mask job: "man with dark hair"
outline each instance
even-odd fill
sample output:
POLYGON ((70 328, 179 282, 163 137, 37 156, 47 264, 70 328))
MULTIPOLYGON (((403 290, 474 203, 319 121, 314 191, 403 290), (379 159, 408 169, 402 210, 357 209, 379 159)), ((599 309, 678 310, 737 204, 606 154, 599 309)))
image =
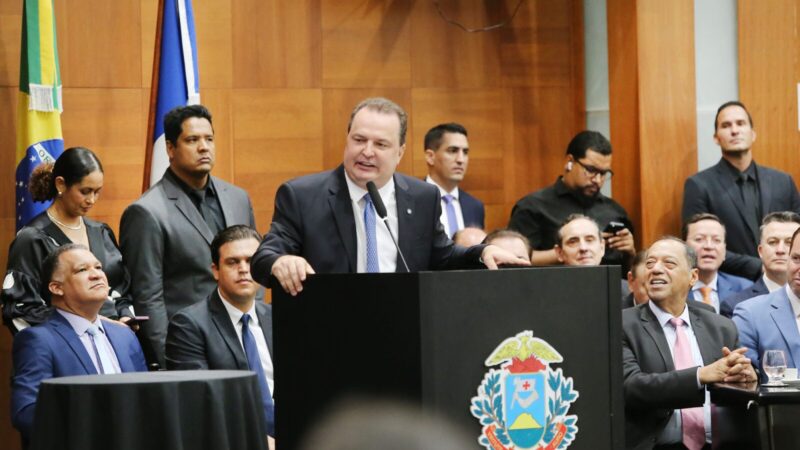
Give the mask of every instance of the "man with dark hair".
POLYGON ((760 228, 760 241, 758 249, 759 255, 763 268, 763 275, 750 287, 730 296, 723 298, 720 308, 720 313, 731 318, 736 305, 748 299, 774 292, 780 289, 788 282, 789 251, 791 247, 791 240, 794 233, 800 226, 800 215, 789 211, 769 213, 764 219, 760 228))
POLYGON ((112 321, 101 320, 98 314, 109 293, 108 283, 99 260, 82 244, 66 244, 55 249, 44 261, 41 280, 46 282, 54 309, 49 319, 40 325, 24 329, 15 336, 12 351, 14 367, 12 381, 11 404, 12 423, 22 433, 23 441, 27 441, 32 430, 37 393, 41 382, 46 379, 76 375, 107 374, 147 370, 142 350, 133 332, 127 327, 112 321))
POLYGON ((719 270, 725 258, 726 250, 726 229, 717 216, 706 213, 701 213, 693 216, 685 223, 682 230, 684 240, 695 252, 697 256, 698 282, 691 287, 691 295, 694 300, 713 306, 716 312, 720 312, 721 300, 737 293, 749 287, 753 283, 744 278, 725 273, 719 270))
POLYGON ((565 157, 564 171, 553 185, 528 195, 517 202, 513 208, 508 228, 518 231, 528 238, 533 248, 532 261, 534 265, 548 265, 560 263, 555 249, 557 231, 570 214, 581 213, 597 221, 605 242, 606 249, 603 264, 623 265, 623 271, 627 270, 627 262, 635 253, 632 224, 625 210, 616 202, 600 192, 601 186, 614 174, 611 170, 612 150, 609 141, 600 133, 593 131, 582 131, 575 136, 568 145, 565 157), (611 232, 605 232, 611 222, 616 222, 620 225, 611 232))
POLYGON ((748 349, 747 355, 758 369, 763 367, 761 358, 766 350, 782 350, 786 358, 787 368, 800 368, 800 325, 797 320, 800 315, 800 237, 800 227, 792 234, 788 262, 788 282, 782 287, 770 293, 749 299, 738 304, 733 311, 733 320, 738 327, 740 340, 748 349))
POLYGON ((719 107, 715 120, 714 140, 721 147, 722 157, 717 164, 690 177, 685 181, 682 214, 684 222, 697 213, 712 213, 719 217, 728 232, 728 251, 722 268, 725 272, 755 280, 761 274, 762 262, 758 259, 759 226, 764 216, 774 211, 792 211, 800 214, 800 197, 793 179, 789 174, 756 164, 753 160, 751 148, 756 139, 756 133, 749 113, 743 104, 737 101, 730 101, 719 107))
POLYGON ((636 254, 631 263, 630 269, 627 273, 627 289, 628 293, 623 295, 622 307, 627 308, 648 302, 646 286, 646 269, 645 265, 646 251, 641 251, 636 254))
POLYGON ((600 265, 605 252, 605 244, 596 221, 588 216, 581 214, 570 214, 558 230, 558 242, 555 247, 559 262, 568 266, 593 266, 600 265))
POLYGON ((755 381, 756 376, 749 359, 744 356, 745 348, 738 348, 738 334, 735 326, 730 320, 687 300, 689 289, 697 280, 696 257, 692 249, 682 241, 671 236, 657 240, 648 250, 645 261, 648 302, 622 311, 623 341, 623 387, 625 399, 626 449, 661 449, 686 448, 693 449, 710 448, 711 428, 711 407, 705 386, 718 382, 736 382, 755 381))
POLYGON ((139 336, 149 362, 164 366, 164 345, 169 317, 182 308, 202 300, 211 293, 215 285, 210 267, 211 261, 209 245, 216 234, 227 226, 242 224, 256 227, 250 199, 245 191, 211 175, 215 160, 215 146, 211 115, 201 104, 174 108, 164 118, 167 151, 170 164, 162 179, 125 210, 120 222, 120 244, 124 261, 131 275, 131 289, 136 314, 149 316, 150 320, 143 323, 139 336))
POLYGON ((524 235, 515 231, 506 229, 497 229, 488 234, 485 239, 485 243, 496 245, 509 251, 518 257, 528 259, 530 258, 531 248, 530 243, 524 235))
POLYGON ((497 247, 480 245, 467 248, 455 245, 445 233, 440 221, 441 207, 439 192, 435 187, 421 180, 397 173, 396 169, 405 151, 406 113, 399 105, 385 98, 370 98, 359 103, 353 110, 348 128, 342 164, 336 169, 294 179, 280 186, 276 194, 272 226, 253 258, 253 277, 264 285, 270 284, 270 275, 274 275, 285 291, 295 296, 300 291, 307 275, 315 273, 393 272, 398 271, 416 271, 471 267, 483 264, 493 270, 500 264, 530 265, 529 261, 520 259, 497 247), (387 217, 382 222, 367 188, 373 182, 385 206, 387 217), (405 260, 401 260, 393 242, 395 238, 405 260))
POLYGON ((469 146, 467 138, 467 131, 462 125, 455 123, 448 123, 438 125, 427 132, 425 136, 425 160, 428 167, 428 174, 426 181, 438 187, 442 201, 442 211, 441 220, 448 237, 453 237, 457 231, 470 226, 484 228, 484 204, 458 187, 466 174, 469 161, 469 146))

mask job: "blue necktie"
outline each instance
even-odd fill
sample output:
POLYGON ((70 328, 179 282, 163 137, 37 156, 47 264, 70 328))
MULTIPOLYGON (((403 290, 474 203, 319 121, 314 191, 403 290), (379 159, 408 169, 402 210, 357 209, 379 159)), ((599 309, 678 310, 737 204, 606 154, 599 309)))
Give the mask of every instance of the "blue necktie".
POLYGON ((445 208, 448 221, 448 235, 451 239, 458 230, 458 223, 455 210, 453 203, 454 198, 451 194, 447 194, 442 197, 445 203, 445 208))
POLYGON ((98 336, 102 333, 96 325, 90 325, 86 331, 90 336, 90 340, 95 354, 98 368, 100 374, 105 374, 109 373, 112 374, 116 372, 105 345, 102 342, 100 346, 101 352, 98 348, 97 342, 98 336))
POLYGON ((275 436, 274 423, 274 405, 259 356, 255 339, 249 327, 250 315, 244 314, 241 319, 242 325, 242 340, 244 349, 250 370, 256 373, 259 382, 265 414, 267 434, 271 436, 275 436))
POLYGON ((376 273, 380 272, 376 232, 376 216, 373 204, 369 194, 364 195, 365 202, 364 215, 364 219, 366 239, 366 272, 371 273, 376 273))

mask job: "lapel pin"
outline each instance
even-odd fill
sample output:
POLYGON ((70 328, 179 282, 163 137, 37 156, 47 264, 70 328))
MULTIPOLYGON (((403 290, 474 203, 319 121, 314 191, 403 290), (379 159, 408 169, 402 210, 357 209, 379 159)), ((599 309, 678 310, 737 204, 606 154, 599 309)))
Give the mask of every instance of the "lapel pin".
POLYGON ((406 210, 407 214, 410 214, 408 215, 412 214, 412 210, 410 208, 406 210))

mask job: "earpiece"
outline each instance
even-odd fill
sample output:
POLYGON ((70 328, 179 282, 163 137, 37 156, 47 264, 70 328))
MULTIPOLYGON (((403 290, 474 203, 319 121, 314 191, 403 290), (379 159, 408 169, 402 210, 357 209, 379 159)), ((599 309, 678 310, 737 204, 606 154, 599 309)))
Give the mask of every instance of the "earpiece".
POLYGON ((568 171, 568 172, 572 170, 573 165, 572 161, 568 161, 566 165, 566 171, 568 171))

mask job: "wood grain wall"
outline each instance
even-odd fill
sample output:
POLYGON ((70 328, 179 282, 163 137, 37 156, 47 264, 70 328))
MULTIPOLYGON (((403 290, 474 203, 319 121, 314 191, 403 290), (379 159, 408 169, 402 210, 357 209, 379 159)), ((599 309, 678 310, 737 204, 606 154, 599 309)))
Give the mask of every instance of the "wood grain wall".
MULTIPOLYGON (((490 33, 467 34, 442 20, 430 0, 203 0, 194 2, 199 56, 201 98, 214 114, 218 159, 214 173, 247 189, 253 200, 260 232, 268 230, 276 187, 289 178, 335 167, 340 163, 349 111, 362 98, 378 94, 395 100, 410 113, 408 150, 399 170, 421 177, 426 173, 421 142, 427 129, 441 121, 461 121, 470 132, 471 163, 464 187, 487 203, 487 228, 505 226, 513 203, 522 195, 551 183, 559 171, 567 141, 584 126, 582 1, 525 0, 510 26, 490 33)), ((157 6, 157 0, 55 0, 65 110, 62 116, 65 144, 86 146, 98 152, 107 172, 103 196, 90 215, 116 228, 123 209, 140 195, 157 6)), ((22 5, 19 0, 0 0, 0 219, 0 267, 6 267, 6 250, 13 236, 14 117, 18 81, 22 5)), ((507 19, 519 0, 441 0, 442 11, 472 29, 507 19)), ((0 341, 0 443, 15 441, 7 415, 10 338, 3 330, 0 341)))

